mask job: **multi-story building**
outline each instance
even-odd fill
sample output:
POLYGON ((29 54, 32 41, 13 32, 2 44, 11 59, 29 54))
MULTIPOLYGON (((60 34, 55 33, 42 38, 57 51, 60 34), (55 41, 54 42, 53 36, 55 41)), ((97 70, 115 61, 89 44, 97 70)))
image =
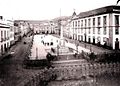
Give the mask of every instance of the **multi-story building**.
POLYGON ((113 49, 120 49, 120 6, 107 6, 105 7, 104 7, 93 10, 85 12, 83 12, 77 15, 74 15, 72 18, 71 26, 72 30, 72 36, 73 34, 72 38, 78 40, 90 43, 101 45, 108 46, 112 48, 113 49))
MULTIPOLYGON (((37 34, 42 33, 49 33, 50 34, 55 32, 54 29, 55 31, 55 26, 53 21, 51 20, 52 21, 46 20, 41 21, 43 20, 39 21, 35 20, 24 20, 24 21, 29 23, 29 26, 31 30, 34 30, 32 31, 36 34, 37 32, 37 34)), ((25 29, 25 26, 22 25, 22 29, 24 27, 25 29)), ((27 30, 26 28, 25 30, 27 30)), ((20 20, 19 21, 20 23, 20 20)), ((25 32, 25 31, 24 30, 24 32, 25 32)))
POLYGON ((12 20, 7 20, 7 25, 9 25, 10 29, 10 45, 13 45, 15 43, 14 38, 14 21, 12 20))
POLYGON ((29 22, 25 20, 15 20, 14 23, 18 24, 18 27, 21 32, 20 33, 21 37, 26 36, 31 30, 29 22))
POLYGON ((34 33, 40 33, 41 32, 40 25, 41 24, 35 24, 33 25, 34 31, 34 33))
POLYGON ((11 45, 11 43, 14 39, 14 33, 13 28, 14 30, 13 26, 13 22, 8 20, 3 19, 2 15, 0 18, 0 56, 6 52, 9 48, 11 45))
POLYGON ((14 23, 14 41, 16 42, 20 40, 21 40, 21 31, 18 24, 15 22, 14 23))

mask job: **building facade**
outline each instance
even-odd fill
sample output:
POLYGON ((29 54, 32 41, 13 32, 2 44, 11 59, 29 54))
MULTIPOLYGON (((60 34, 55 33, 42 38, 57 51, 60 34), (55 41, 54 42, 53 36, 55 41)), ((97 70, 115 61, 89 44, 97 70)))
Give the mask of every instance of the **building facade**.
POLYGON ((13 22, 12 22, 8 20, 3 19, 3 17, 1 17, 0 22, 0 56, 4 54, 8 51, 10 46, 11 46, 11 41, 15 40, 14 39, 14 33, 13 28, 14 30, 13 26, 13 22))
POLYGON ((15 20, 14 23, 17 24, 17 28, 16 29, 20 34, 21 37, 26 36, 32 31, 32 30, 31 26, 29 22, 25 20, 15 20), (17 30, 18 29, 20 30, 17 30))
POLYGON ((7 20, 7 25, 9 25, 10 31, 10 45, 12 45, 16 42, 14 40, 15 36, 14 38, 15 33, 14 35, 14 28, 15 30, 14 25, 14 21, 12 20, 7 20))
POLYGON ((71 31, 72 35, 72 38, 77 40, 86 42, 100 45, 112 47, 110 48, 115 49, 120 49, 120 6, 107 6, 105 7, 104 7, 93 10, 85 12, 83 12, 77 15, 74 15, 72 18, 71 26, 72 32, 71 31))

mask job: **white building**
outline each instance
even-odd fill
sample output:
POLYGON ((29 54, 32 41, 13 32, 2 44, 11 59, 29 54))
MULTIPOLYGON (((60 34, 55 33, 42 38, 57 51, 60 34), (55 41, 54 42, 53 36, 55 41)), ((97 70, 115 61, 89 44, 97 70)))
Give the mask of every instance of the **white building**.
POLYGON ((14 28, 15 30, 14 25, 14 21, 12 20, 7 20, 7 25, 9 26, 10 32, 10 45, 13 45, 15 41, 14 40, 14 28))
POLYGON ((14 31, 13 28, 14 30, 13 26, 13 22, 12 22, 8 20, 3 19, 2 15, 0 18, 0 56, 6 52, 10 46, 11 41, 15 40, 14 39, 14 31))
POLYGON ((93 10, 85 12, 83 12, 77 15, 74 13, 71 24, 72 32, 71 31, 72 35, 72 38, 77 40, 86 42, 100 45, 108 46, 112 48, 113 49, 120 49, 120 6, 108 6, 104 7, 93 10))

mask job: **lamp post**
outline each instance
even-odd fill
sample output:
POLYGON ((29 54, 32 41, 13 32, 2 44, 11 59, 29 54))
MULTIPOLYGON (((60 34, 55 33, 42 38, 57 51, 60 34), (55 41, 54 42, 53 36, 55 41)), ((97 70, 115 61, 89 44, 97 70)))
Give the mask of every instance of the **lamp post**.
POLYGON ((77 40, 76 41, 76 51, 78 55, 78 48, 79 44, 77 40))
POLYGON ((59 45, 57 45, 57 57, 59 54, 59 45))
POLYGON ((38 48, 36 48, 36 59, 38 59, 38 48))

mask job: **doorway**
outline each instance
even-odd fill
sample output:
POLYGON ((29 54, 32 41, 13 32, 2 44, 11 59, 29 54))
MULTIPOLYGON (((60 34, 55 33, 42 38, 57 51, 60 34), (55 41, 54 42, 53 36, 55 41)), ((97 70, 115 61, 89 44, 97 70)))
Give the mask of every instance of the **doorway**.
POLYGON ((93 44, 95 44, 95 37, 93 37, 93 44))
POLYGON ((115 50, 119 50, 119 42, 118 38, 116 38, 115 45, 115 50))
POLYGON ((7 51, 6 44, 4 44, 4 48, 5 52, 7 51))
POLYGON ((84 35, 85 39, 85 44, 86 42, 86 34, 84 35))
POLYGON ((90 45, 91 41, 90 36, 88 39, 88 42, 90 45))
POLYGON ((81 36, 81 41, 83 41, 83 36, 81 36))

